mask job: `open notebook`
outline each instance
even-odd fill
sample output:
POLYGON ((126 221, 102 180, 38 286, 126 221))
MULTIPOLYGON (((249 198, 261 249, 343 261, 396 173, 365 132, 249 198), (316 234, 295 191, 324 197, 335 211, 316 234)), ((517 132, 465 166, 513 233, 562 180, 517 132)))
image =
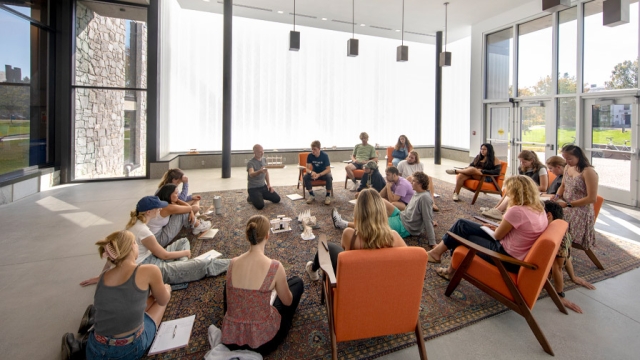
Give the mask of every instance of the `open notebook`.
POLYGON ((195 319, 195 315, 193 315, 188 317, 172 320, 162 322, 159 327, 154 340, 149 351, 148 355, 156 354, 179 348, 186 347, 189 341, 194 323, 195 319))

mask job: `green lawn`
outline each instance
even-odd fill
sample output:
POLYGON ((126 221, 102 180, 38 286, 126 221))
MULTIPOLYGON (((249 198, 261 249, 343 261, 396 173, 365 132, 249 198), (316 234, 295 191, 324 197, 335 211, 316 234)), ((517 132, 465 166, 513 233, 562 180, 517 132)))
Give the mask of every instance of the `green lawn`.
POLYGON ((26 120, 14 120, 12 125, 10 120, 0 120, 0 138, 9 135, 26 134, 30 134, 30 121, 26 120))
MULTIPOLYGON (((593 145, 605 145, 609 143, 608 137, 613 138, 613 143, 616 145, 623 145, 625 140, 631 141, 631 132, 627 130, 626 132, 622 133, 620 129, 597 129, 593 131, 593 145)), ((545 129, 533 129, 525 134, 523 138, 523 142, 531 142, 546 143, 545 138, 545 129)), ((559 129, 558 134, 558 146, 560 147, 565 144, 574 142, 575 136, 575 129, 559 129)))
POLYGON ((27 139, 22 140, 8 141, 0 142, 0 174, 3 174, 29 166, 29 140, 27 139))

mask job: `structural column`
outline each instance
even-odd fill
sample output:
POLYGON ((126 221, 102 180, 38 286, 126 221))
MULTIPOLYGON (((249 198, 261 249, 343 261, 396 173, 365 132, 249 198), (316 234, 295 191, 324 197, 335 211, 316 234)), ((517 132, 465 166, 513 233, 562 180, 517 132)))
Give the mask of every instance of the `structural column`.
POLYGON ((442 50, 442 31, 437 31, 436 34, 435 68, 435 133, 434 164, 441 165, 441 126, 442 118, 441 120, 442 89, 442 68, 439 64, 439 57, 442 50))
POLYGON ((232 105, 232 15, 232 0, 224 0, 223 35, 223 110, 222 139, 222 178, 231 178, 231 127, 232 105))

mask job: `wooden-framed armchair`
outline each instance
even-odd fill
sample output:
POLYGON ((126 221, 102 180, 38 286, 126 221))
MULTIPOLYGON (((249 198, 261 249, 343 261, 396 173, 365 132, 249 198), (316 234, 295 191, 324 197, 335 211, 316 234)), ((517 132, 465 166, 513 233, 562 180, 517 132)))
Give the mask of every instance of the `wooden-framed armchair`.
POLYGON ((392 155, 395 148, 392 146, 388 147, 387 148, 387 154, 386 156, 387 168, 393 166, 392 162, 393 158, 393 156, 392 155))
MULTIPOLYGON (((586 249, 580 244, 572 242, 572 247, 576 249, 583 250, 589 258, 596 266, 599 270, 604 270, 603 266, 598 259, 592 249, 586 249)), ((600 210, 604 202, 604 198, 598 194, 595 204, 594 202, 594 218, 597 219, 600 210)))
POLYGON ((541 235, 527 254, 523 261, 495 252, 471 242, 450 232, 447 233, 463 245, 455 249, 452 258, 451 263, 455 271, 445 292, 445 296, 450 296, 463 278, 475 286, 525 318, 532 331, 543 348, 549 355, 555 355, 531 312, 543 287, 560 311, 567 315, 567 310, 562 304, 556 292, 547 277, 565 233, 568 228, 568 223, 559 219, 553 221, 541 235), (507 272, 502 261, 522 266, 517 274, 507 272), (475 254, 482 253, 491 257, 493 265, 475 254))
POLYGON ((485 193, 489 193, 502 195, 502 187, 505 177, 508 165, 508 162, 501 161, 501 170, 499 175, 483 175, 480 180, 470 179, 465 181, 462 187, 463 188, 470 191, 475 193, 475 194, 471 203, 473 206, 480 192, 485 193), (488 177, 492 181, 485 181, 488 177))
MULTIPOLYGON (((299 173, 297 181, 297 188, 298 190, 302 184, 303 187, 303 198, 306 198, 306 192, 304 187, 303 178, 307 171, 307 157, 311 152, 302 152, 298 154, 299 160, 298 166, 299 170, 299 173)), ((311 184, 312 188, 316 186, 326 186, 326 180, 312 180, 311 184)))
POLYGON ((332 359, 338 359, 337 343, 345 341, 411 332, 415 333, 421 360, 427 360, 426 348, 419 318, 420 306, 427 263, 427 254, 423 248, 415 247, 390 248, 370 250, 352 250, 343 252, 338 255, 337 275, 334 273, 324 237, 321 235, 318 242, 318 253, 321 267, 323 271, 322 282, 322 300, 326 306, 332 349, 332 359))

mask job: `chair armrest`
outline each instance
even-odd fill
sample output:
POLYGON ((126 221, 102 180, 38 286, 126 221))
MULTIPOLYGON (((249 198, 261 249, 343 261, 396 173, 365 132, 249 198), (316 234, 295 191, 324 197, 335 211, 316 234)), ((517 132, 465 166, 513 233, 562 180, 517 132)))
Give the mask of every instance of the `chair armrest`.
POLYGON ((537 265, 521 261, 510 256, 507 256, 483 247, 461 237, 453 233, 448 231, 447 234, 463 245, 467 247, 475 250, 476 252, 481 253, 504 262, 506 262, 521 266, 530 269, 535 270, 538 268, 537 265))
POLYGON ((304 166, 298 165, 298 169, 301 170, 305 170, 308 169, 304 166))
POLYGON ((318 257, 321 268, 327 276, 332 287, 335 287, 336 283, 335 275, 329 253, 325 234, 320 234, 318 241, 318 257))

